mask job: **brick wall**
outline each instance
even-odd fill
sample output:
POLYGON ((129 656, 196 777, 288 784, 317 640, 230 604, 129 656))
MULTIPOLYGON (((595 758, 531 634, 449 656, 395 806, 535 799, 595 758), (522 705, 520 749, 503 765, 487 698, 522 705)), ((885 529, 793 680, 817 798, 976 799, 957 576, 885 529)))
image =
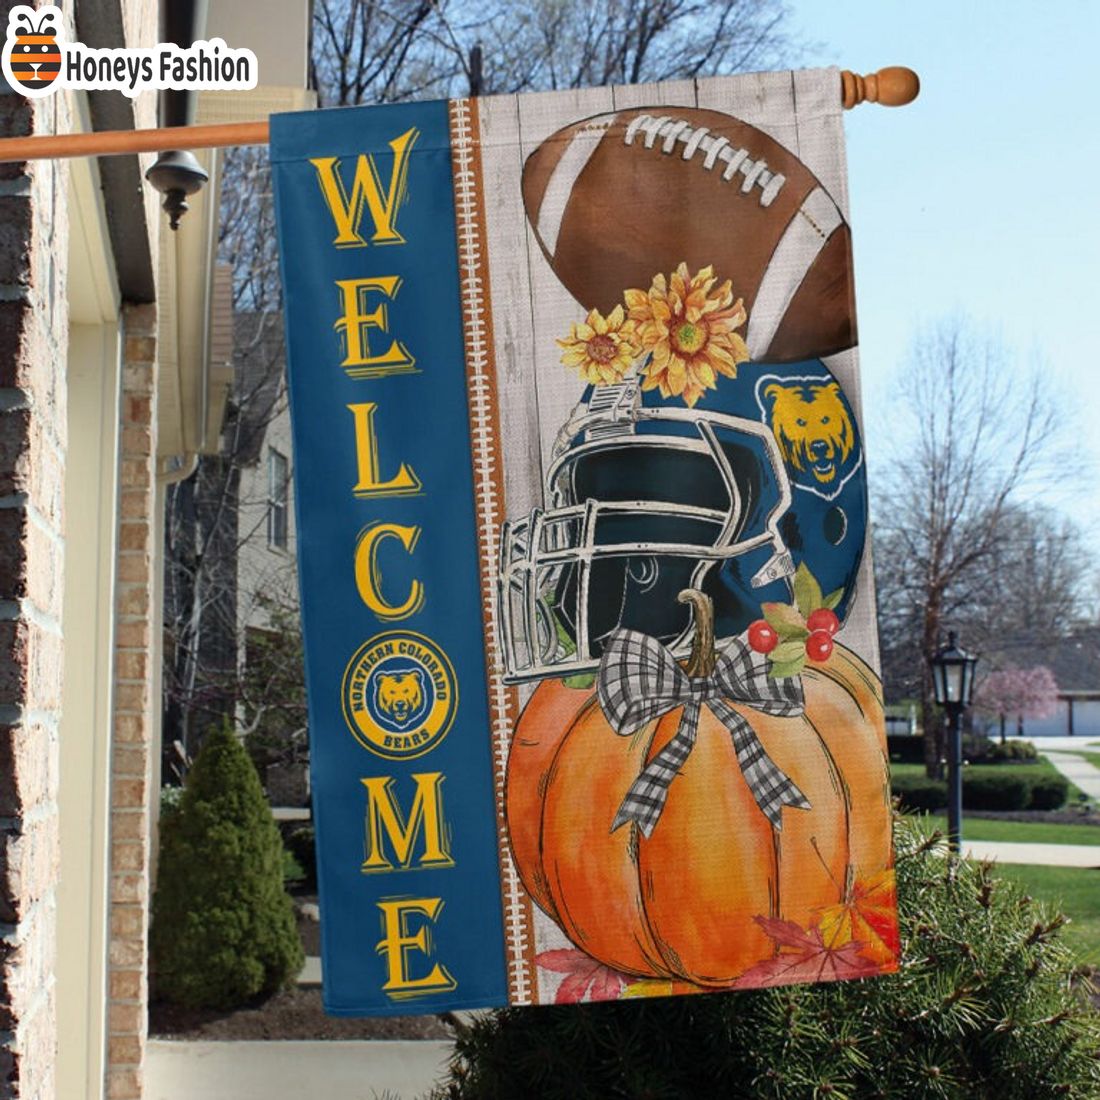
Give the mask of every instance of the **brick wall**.
POLYGON ((156 429, 155 389, 156 317, 155 306, 125 306, 120 448, 120 511, 116 589, 115 711, 113 728, 110 826, 108 1066, 107 1094, 110 1100, 136 1100, 141 1097, 147 1011, 147 935, 149 912, 150 814, 153 785, 154 733, 151 661, 154 655, 153 620, 154 518, 157 501, 155 478, 156 429))
MULTIPOLYGON (((31 165, 0 165, 0 1098, 53 1100, 56 1034, 54 992, 56 945, 55 897, 58 865, 58 748, 62 658, 61 617, 63 558, 62 488, 66 440, 65 365, 68 321, 64 291, 68 233, 66 210, 67 170, 63 164, 42 161, 31 165)), ((16 95, 0 94, 0 137, 68 130, 68 100, 60 93, 31 105, 16 95)), ((0 4, 0 18, 6 23, 8 4, 0 4)))

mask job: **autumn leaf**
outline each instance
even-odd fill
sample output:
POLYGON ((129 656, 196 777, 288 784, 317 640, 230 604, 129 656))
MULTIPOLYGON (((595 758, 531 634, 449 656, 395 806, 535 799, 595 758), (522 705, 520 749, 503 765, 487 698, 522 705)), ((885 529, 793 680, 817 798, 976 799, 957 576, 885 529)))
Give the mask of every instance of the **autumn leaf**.
POLYGON ((595 1001, 613 1000, 619 997, 628 980, 626 976, 600 963, 583 952, 575 949, 557 949, 540 953, 535 958, 536 964, 543 969, 564 975, 555 997, 555 1004, 578 1003, 584 1000, 595 1001))
POLYGON ((824 942, 820 928, 804 929, 792 922, 757 916, 755 920, 778 946, 778 954, 757 964, 742 974, 735 984, 735 988, 757 988, 790 984, 858 978, 878 974, 881 965, 861 954, 864 944, 854 941, 833 948, 824 942))
POLYGON ((812 612, 824 606, 821 588, 818 582, 803 561, 798 567, 793 578, 793 590, 797 607, 803 618, 808 618, 812 612))
POLYGON ((782 639, 793 639, 808 636, 809 632, 803 618, 794 606, 778 602, 767 602, 760 605, 765 619, 776 631, 782 639))
POLYGON ((894 870, 889 868, 863 880, 857 880, 846 892, 844 900, 837 904, 821 908, 818 925, 824 944, 833 949, 851 942, 863 943, 863 953, 880 964, 894 961, 901 951, 897 919, 897 903, 894 870))
POLYGON ((800 674, 807 663, 804 652, 798 658, 788 661, 773 661, 768 668, 768 677, 774 679, 784 679, 800 674))
POLYGON ((800 659, 805 657, 805 643, 800 641, 785 641, 778 644, 769 655, 773 662, 777 664, 783 664, 800 659))
POLYGON ((645 979, 629 983, 622 995, 623 999, 671 996, 674 991, 674 982, 670 979, 645 979))
POLYGON ((794 603, 789 604, 776 601, 762 603, 761 608, 764 619, 777 633, 779 641, 768 654, 768 676, 772 679, 788 678, 801 674, 805 666, 807 657, 805 646, 811 632, 807 624, 808 617, 822 608, 833 610, 843 597, 843 589, 837 589, 824 597, 819 583, 803 561, 796 569, 792 583, 794 603))

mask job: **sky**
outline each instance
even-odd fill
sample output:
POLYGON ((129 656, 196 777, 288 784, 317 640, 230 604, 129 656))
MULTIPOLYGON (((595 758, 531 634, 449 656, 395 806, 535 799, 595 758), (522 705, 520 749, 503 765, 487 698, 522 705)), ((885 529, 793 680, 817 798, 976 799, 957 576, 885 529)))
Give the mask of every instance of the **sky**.
POLYGON ((1065 412, 1066 438, 1079 440, 1079 459, 1069 463, 1058 488, 1043 490, 1043 501, 1070 513, 1091 533, 1100 534, 1100 364, 1100 64, 1100 4, 1087 0, 1052 0, 1048 3, 980 0, 792 0, 792 28, 811 44, 802 63, 838 65, 864 74, 894 63, 916 69, 923 88, 914 104, 893 110, 865 103, 846 115, 854 255, 867 445, 871 458, 890 436, 892 392, 920 326, 955 313, 966 314, 1012 352, 1021 372, 1039 366, 1065 412))

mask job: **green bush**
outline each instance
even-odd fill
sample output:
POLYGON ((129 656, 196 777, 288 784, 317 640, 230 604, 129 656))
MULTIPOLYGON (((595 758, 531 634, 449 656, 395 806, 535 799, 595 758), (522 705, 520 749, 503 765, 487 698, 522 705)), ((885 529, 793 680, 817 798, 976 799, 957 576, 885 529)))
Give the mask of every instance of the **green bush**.
POLYGON ((1029 808, 1037 810, 1054 810, 1059 809, 1066 803, 1069 791, 1069 784, 1065 777, 1058 775, 1050 775, 1036 778, 1032 780, 1030 788, 1031 795, 1029 808))
POLYGON ((1061 938, 1062 919, 1024 896, 1019 886, 997 879, 991 867, 967 861, 955 864, 910 821, 901 821, 896 834, 903 956, 901 972, 880 978, 728 994, 497 1011, 460 1031, 448 1081, 433 1094, 434 1100, 509 1100, 527 1095, 545 1100, 633 1100, 640 1098, 742 1097, 748 1100, 1042 1100, 1100 1097, 1100 1017, 1088 1006, 1075 978, 1076 960, 1061 938))
POLYGON ((284 884, 288 886, 302 883, 305 878, 305 871, 292 852, 284 847, 282 854, 282 873, 284 884))
POLYGON ((190 771, 178 808, 162 823, 160 857, 150 942, 156 992, 164 999, 190 1007, 234 1008, 261 994, 269 994, 293 980, 302 966, 303 956, 290 900, 283 888, 284 848, 251 759, 230 728, 210 731, 190 771))
MULTIPOLYGON (((893 763, 912 764, 924 764, 924 737, 903 735, 887 735, 887 745, 889 758, 893 763)), ((962 752, 964 760, 971 763, 984 763, 992 759, 996 747, 993 741, 983 734, 965 734, 962 739, 962 752)))
POLYGON ((989 761, 993 763, 1004 762, 1034 762, 1038 760, 1038 752, 1033 742, 1017 740, 1009 740, 1002 744, 998 743, 994 744, 989 754, 989 761))
POLYGON ((159 817, 160 827, 163 831, 167 820, 177 812, 182 801, 183 787, 169 785, 161 788, 160 794, 159 817))
POLYGON ((965 762, 972 763, 981 763, 990 759, 995 746, 993 742, 987 735, 971 733, 962 735, 962 755, 965 762))
POLYGON ((964 772, 962 783, 963 807, 970 810, 1015 811, 1027 808, 1031 800, 1032 783, 1029 777, 1008 769, 991 774, 964 772))
POLYGON ((306 888, 315 887, 317 879, 317 869, 315 839, 315 833, 312 825, 295 827, 288 835, 285 840, 286 848, 293 856, 303 872, 301 885, 306 888))
POLYGON ((887 744, 889 759, 894 763, 924 764, 924 740, 922 736, 900 735, 887 735, 887 744))
POLYGON ((899 804, 903 810, 918 812, 922 811, 933 812, 947 806, 947 786, 945 781, 932 779, 923 776, 895 775, 891 779, 892 792, 899 800, 899 804))

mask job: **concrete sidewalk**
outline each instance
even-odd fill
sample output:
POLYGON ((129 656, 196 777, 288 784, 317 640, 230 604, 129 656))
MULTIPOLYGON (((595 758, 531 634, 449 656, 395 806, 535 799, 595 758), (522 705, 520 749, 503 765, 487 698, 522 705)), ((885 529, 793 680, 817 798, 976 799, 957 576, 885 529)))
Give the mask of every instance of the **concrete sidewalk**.
MULTIPOLYGON (((1100 800, 1100 770, 1082 757, 1071 752, 1059 749, 1050 749, 1038 742, 1037 747, 1042 755, 1046 756, 1051 763, 1058 771, 1092 799, 1100 800)), ((1092 747, 1093 752, 1098 751, 1092 747)))
POLYGON ((386 1093, 407 1100, 423 1097, 442 1077, 452 1046, 446 1041, 220 1042, 183 1042, 149 1040, 145 1068, 144 1100, 300 1100, 304 1097, 320 1097, 324 1100, 376 1100, 386 1093))
MULTIPOLYGON (((966 821, 964 816, 962 828, 964 856, 981 860, 990 860, 1002 863, 1060 867, 1089 868, 1100 868, 1100 846, 1061 844, 973 841, 966 840, 966 821)), ((1096 882, 1100 888, 1100 876, 1096 882)))

